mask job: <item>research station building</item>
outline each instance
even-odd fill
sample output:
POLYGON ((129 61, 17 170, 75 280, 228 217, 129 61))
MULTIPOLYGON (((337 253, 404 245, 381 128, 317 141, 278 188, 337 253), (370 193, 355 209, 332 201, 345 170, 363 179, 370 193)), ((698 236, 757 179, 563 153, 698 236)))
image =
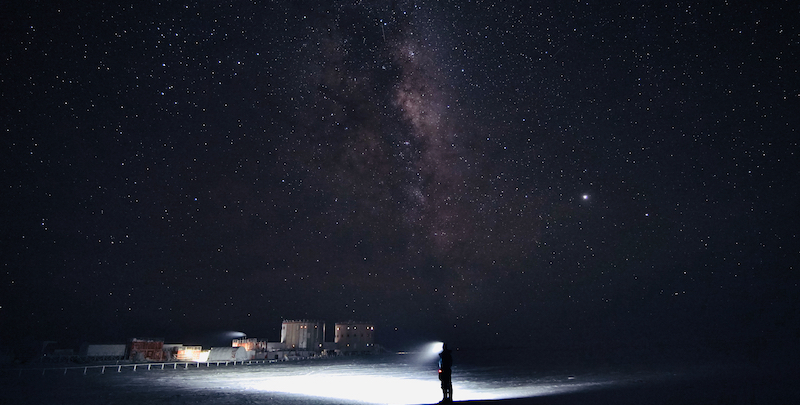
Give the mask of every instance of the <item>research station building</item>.
POLYGON ((349 321, 344 322, 335 323, 335 344, 337 353, 346 355, 351 354, 367 354, 375 352, 376 348, 374 342, 374 326, 371 322, 349 321))
POLYGON ((281 343, 284 349, 291 350, 317 350, 321 348, 324 342, 325 330, 325 326, 324 322, 312 320, 283 320, 281 330, 281 343))

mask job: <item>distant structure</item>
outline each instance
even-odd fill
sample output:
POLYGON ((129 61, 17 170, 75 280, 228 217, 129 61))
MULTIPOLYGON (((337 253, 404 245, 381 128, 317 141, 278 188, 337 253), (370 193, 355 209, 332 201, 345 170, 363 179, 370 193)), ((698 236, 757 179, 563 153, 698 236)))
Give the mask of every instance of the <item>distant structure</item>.
POLYGON ((209 351, 206 360, 207 362, 218 361, 240 361, 251 360, 251 359, 244 347, 212 347, 209 351))
POLYGON ((202 346, 198 345, 181 345, 178 349, 175 358, 178 361, 200 361, 204 355, 202 346))
POLYGON ((178 352, 183 348, 183 344, 179 343, 172 343, 170 344, 164 343, 163 348, 164 354, 165 356, 164 361, 173 361, 177 360, 178 352))
MULTIPOLYGON (((341 355, 377 354, 388 350, 375 343, 375 328, 372 322, 356 321, 335 322, 335 332, 333 341, 326 341, 326 323, 320 320, 282 320, 280 342, 269 342, 265 339, 249 338, 245 336, 231 340, 231 347, 215 347, 205 351, 201 345, 185 345, 181 343, 166 344, 163 338, 130 338, 126 344, 83 344, 78 355, 71 349, 49 349, 56 341, 43 341, 37 361, 42 362, 58 363, 77 362, 97 362, 120 361, 137 363, 154 362, 196 362, 261 360, 276 361, 289 361, 341 355)), ((0 363, 13 361, 13 352, 9 355, 0 351, 0 363)))
POLYGON ((267 341, 261 341, 256 338, 250 338, 244 337, 239 339, 233 339, 232 343, 232 347, 244 347, 246 351, 262 352, 267 350, 267 341))
POLYGON ((132 338, 129 342, 128 352, 130 360, 135 361, 164 361, 166 356, 164 350, 164 338, 132 338))
POLYGON ((126 356, 127 348, 125 344, 83 344, 79 350, 79 354, 83 359, 83 361, 110 361, 123 360, 126 356))
POLYGON ((340 322, 335 324, 335 341, 336 353, 342 355, 365 354, 371 354, 377 351, 374 341, 374 326, 371 322, 355 321, 340 322))
POLYGON ((232 348, 241 347, 246 351, 249 360, 260 359, 266 359, 268 344, 266 340, 259 340, 256 338, 251 338, 243 337, 241 338, 232 340, 232 348))
POLYGON ((325 330, 325 325, 323 321, 305 320, 283 320, 281 330, 281 343, 284 349, 289 350, 319 350, 322 346, 324 342, 325 330))

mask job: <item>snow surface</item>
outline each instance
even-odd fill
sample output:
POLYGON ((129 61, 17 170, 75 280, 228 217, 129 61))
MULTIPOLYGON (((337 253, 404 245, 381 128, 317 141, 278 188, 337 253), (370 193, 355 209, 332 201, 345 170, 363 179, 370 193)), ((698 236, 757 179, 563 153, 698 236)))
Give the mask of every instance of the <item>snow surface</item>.
MULTIPOLYGON (((72 366, 48 369, 0 369, 0 404, 275 404, 433 404, 442 399, 435 364, 417 361, 411 356, 394 356, 325 359, 258 365, 197 365, 187 368, 124 368, 119 373, 115 367, 107 368, 102 375, 100 369, 72 366)), ((727 366, 641 367, 608 367, 580 368, 574 366, 545 370, 503 364, 499 362, 463 362, 453 368, 454 400, 478 403, 526 404, 635 403, 662 404, 687 403, 794 403, 799 396, 769 376, 749 374, 744 370, 727 366)))

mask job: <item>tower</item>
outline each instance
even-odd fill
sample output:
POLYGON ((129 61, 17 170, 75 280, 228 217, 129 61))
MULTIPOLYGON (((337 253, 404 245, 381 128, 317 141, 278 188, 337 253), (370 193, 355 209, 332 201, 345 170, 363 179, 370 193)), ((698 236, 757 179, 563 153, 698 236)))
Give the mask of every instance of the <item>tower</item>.
POLYGON ((325 327, 324 322, 320 321, 306 320, 284 320, 281 329, 281 342, 285 349, 314 350, 319 349, 324 341, 325 331, 325 327))

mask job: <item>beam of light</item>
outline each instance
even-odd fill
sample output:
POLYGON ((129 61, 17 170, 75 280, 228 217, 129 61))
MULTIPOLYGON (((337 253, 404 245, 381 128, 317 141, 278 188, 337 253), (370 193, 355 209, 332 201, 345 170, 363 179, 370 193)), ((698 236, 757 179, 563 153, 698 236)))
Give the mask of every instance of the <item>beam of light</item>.
MULTIPOLYGON (((379 375, 363 375, 357 376, 326 373, 301 376, 289 376, 253 379, 242 383, 242 388, 323 398, 381 404, 415 404, 432 403, 441 398, 442 394, 439 381, 435 376, 427 379, 379 375)), ((597 383, 589 383, 562 385, 548 384, 511 387, 495 387, 487 386, 479 390, 473 385, 454 382, 453 385, 454 399, 458 401, 493 400, 523 398, 586 390, 597 386, 597 383)))
MULTIPOLYGON (((438 402, 443 397, 435 369, 415 362, 389 364, 385 363, 376 364, 352 362, 330 364, 325 360, 317 360, 304 364, 282 364, 222 370, 218 372, 201 372, 171 381, 169 385, 178 385, 195 390, 212 390, 220 392, 240 393, 245 392, 286 394, 290 396, 336 400, 342 403, 353 402, 381 404, 418 404, 438 402)), ((525 398, 588 390, 619 383, 611 379, 593 378, 588 381, 578 381, 565 378, 557 380, 537 380, 528 378, 509 380, 472 372, 461 374, 454 369, 453 380, 454 401, 462 401, 525 398)))
POLYGON ((303 376, 292 376, 261 378, 244 382, 246 388, 270 392, 278 392, 305 396, 372 403, 401 404, 428 403, 442 395, 437 380, 426 380, 414 378, 401 378, 377 375, 361 375, 357 376, 332 373, 321 373, 303 376))
POLYGON ((432 342, 427 344, 424 348, 423 352, 426 357, 434 358, 438 356, 442 352, 444 343, 439 341, 435 341, 437 342, 432 342))
POLYGON ((443 342, 439 341, 425 343, 411 351, 407 351, 399 352, 398 354, 410 357, 415 363, 425 363, 432 362, 438 358, 439 353, 441 353, 443 346, 443 342))

